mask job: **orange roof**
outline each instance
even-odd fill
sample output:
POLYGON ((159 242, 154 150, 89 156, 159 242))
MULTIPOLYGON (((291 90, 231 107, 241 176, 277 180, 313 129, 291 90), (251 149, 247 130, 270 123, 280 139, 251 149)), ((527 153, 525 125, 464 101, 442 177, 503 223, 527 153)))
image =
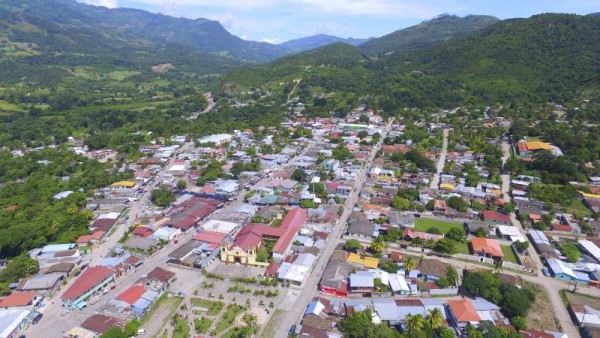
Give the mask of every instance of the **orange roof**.
POLYGON ((476 322, 482 320, 478 314, 473 306, 469 298, 466 298, 458 300, 448 300, 448 305, 453 313, 455 318, 460 322, 476 322))
POLYGON ((497 257, 503 257, 504 255, 498 241, 494 239, 482 238, 476 237, 472 239, 471 244, 474 251, 482 251, 487 254, 497 257))
POLYGON ((11 307, 19 307, 26 306, 31 304, 34 297, 39 293, 36 291, 25 291, 21 292, 14 292, 0 301, 0 307, 6 308, 11 307))

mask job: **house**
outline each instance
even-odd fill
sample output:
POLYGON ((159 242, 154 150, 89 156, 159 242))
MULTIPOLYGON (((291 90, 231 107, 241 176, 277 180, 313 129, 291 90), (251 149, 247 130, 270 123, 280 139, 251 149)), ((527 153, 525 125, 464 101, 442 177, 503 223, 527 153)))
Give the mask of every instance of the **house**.
POLYGON ((442 235, 426 233, 427 232, 414 231, 410 229, 405 229, 402 234, 405 241, 411 241, 415 239, 415 238, 419 238, 425 241, 429 240, 433 240, 436 241, 441 239, 445 236, 442 235))
POLYGON ((332 254, 331 258, 322 274, 319 286, 319 290, 324 293, 333 295, 335 296, 344 297, 348 296, 348 288, 347 279, 349 274, 353 269, 353 265, 346 263, 346 253, 342 250, 337 250, 332 254))
POLYGON ((101 334, 107 331, 113 327, 118 327, 122 329, 125 327, 125 323, 123 319, 118 318, 101 314, 94 314, 86 319, 81 325, 85 329, 101 334))
POLYGON ((453 327, 458 330, 464 330, 470 323, 470 325, 478 327, 481 320, 481 318, 475 309, 469 298, 465 298, 458 300, 448 300, 448 310, 450 322, 453 327))
POLYGON ((572 304, 569 306, 569 310, 572 316, 580 327, 587 326, 591 326, 600 327, 600 311, 590 306, 581 304, 572 304))
POLYGON ((111 184, 110 189, 111 190, 119 190, 132 189, 136 186, 136 182, 132 181, 119 181, 111 184))
POLYGON ((439 215, 446 215, 447 211, 448 213, 448 208, 446 202, 442 200, 438 200, 436 199, 434 203, 434 214, 439 215))
POLYGON ((71 308, 82 308, 86 306, 86 300, 91 296, 98 292, 103 288, 107 286, 115 280, 115 271, 106 267, 98 266, 87 268, 77 279, 64 293, 61 297, 63 302, 63 306, 71 308))
POLYGON ((374 285, 374 281, 375 277, 367 271, 358 271, 353 273, 349 275, 350 292, 355 293, 359 293, 365 295, 370 295, 373 291, 374 285))
POLYGON ((476 237, 471 240, 471 246, 475 255, 494 259, 495 260, 502 260, 504 256, 502 249, 498 241, 494 239, 482 238, 478 238, 476 237))
POLYGON ((511 220, 509 215, 503 214, 496 211, 488 210, 484 210, 482 214, 483 214, 483 220, 488 223, 497 223, 502 224, 509 225, 511 224, 511 220))
POLYGON ((572 265, 555 258, 547 258, 546 262, 551 273, 554 278, 560 279, 568 281, 575 281, 579 283, 585 284, 589 283, 590 279, 588 274, 580 271, 575 270, 572 265))
POLYGON ((448 269, 450 265, 437 259, 431 259, 427 258, 421 260, 417 268, 419 272, 419 277, 424 279, 428 281, 436 281, 441 278, 446 277, 448 269))
POLYGON ((390 288, 395 295, 407 295, 411 293, 411 291, 406 280, 404 276, 400 274, 390 274, 389 278, 389 282, 390 288))
POLYGON ((360 257, 362 256, 354 253, 350 253, 347 258, 347 262, 359 265, 361 265, 368 268, 373 268, 371 269, 377 268, 377 267, 379 263, 379 259, 378 258, 370 257, 360 257))
POLYGON ((24 307, 37 305, 41 301, 41 297, 39 296, 37 291, 16 291, 0 300, 0 308, 24 307))
POLYGON ((240 187, 237 181, 233 180, 221 180, 216 183, 215 193, 218 195, 224 196, 228 198, 230 198, 234 197, 237 193, 239 191, 240 187))
POLYGON ((363 238, 373 238, 375 231, 375 225, 373 222, 366 220, 359 220, 357 221, 353 221, 349 224, 347 232, 348 236, 363 238))
POLYGON ((155 281, 159 282, 163 284, 168 284, 173 280, 174 280, 176 275, 175 273, 165 269, 158 267, 157 267, 150 271, 145 278, 155 281))

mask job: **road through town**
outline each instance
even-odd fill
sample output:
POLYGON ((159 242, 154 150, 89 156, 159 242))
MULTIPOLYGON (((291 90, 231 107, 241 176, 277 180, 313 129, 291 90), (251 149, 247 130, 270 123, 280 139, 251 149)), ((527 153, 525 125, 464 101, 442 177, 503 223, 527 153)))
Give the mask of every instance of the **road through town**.
POLYGON ((445 164, 446 157, 447 153, 448 143, 449 130, 444 128, 443 133, 443 140, 441 152, 439 156, 436 168, 436 172, 433 176, 430 184, 430 188, 437 189, 440 181, 440 175, 442 174, 445 164))
POLYGON ((390 120, 386 126, 380 141, 371 151, 365 165, 360 172, 355 182, 354 187, 349 197, 344 205, 344 210, 332 232, 328 236, 327 242, 309 276, 305 281, 300 295, 290 310, 284 313, 279 322, 275 337, 286 337, 291 326, 299 322, 305 310, 313 296, 317 293, 317 287, 322 274, 342 235, 347 223, 347 221, 358 199, 362 187, 366 180, 366 176, 375 157, 381 146, 383 141, 389 132, 394 120, 390 120))

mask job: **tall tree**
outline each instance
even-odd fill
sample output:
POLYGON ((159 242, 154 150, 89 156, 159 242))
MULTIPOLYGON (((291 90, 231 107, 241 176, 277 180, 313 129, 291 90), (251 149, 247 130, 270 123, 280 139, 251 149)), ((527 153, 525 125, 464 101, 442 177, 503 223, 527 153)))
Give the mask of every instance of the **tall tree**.
POLYGON ((403 264, 404 269, 409 272, 411 271, 417 267, 417 263, 415 259, 412 257, 408 257, 404 259, 403 264))
POLYGON ((429 324, 432 330, 436 330, 444 325, 445 322, 445 318, 439 308, 433 308, 435 309, 430 310, 426 317, 426 320, 429 324))
POLYGON ((411 334, 415 333, 419 331, 424 328, 425 322, 423 316, 419 314, 410 314, 405 317, 405 324, 407 328, 408 333, 411 334))

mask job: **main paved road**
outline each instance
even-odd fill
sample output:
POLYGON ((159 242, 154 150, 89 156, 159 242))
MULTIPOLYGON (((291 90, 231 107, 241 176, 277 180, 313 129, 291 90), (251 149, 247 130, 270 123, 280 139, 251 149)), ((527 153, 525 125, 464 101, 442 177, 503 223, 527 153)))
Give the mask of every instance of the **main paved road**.
POLYGON ((317 286, 325 267, 339 242, 354 206, 357 202, 360 191, 365 182, 367 173, 383 141, 389 132, 393 121, 393 118, 386 126, 380 141, 372 150, 366 162, 366 164, 360 172, 356 180, 352 191, 344 206, 344 210, 332 232, 328 236, 327 242, 310 274, 303 284, 304 286, 300 295, 290 311, 284 313, 281 319, 274 337, 286 337, 291 326, 298 323, 310 301, 317 291, 317 286))
POLYGON ((436 172, 434 175, 430 184, 430 188, 437 189, 440 181, 440 175, 442 174, 445 164, 446 157, 447 153, 448 143, 449 130, 444 128, 443 133, 443 142, 441 151, 438 160, 436 168, 436 172))

